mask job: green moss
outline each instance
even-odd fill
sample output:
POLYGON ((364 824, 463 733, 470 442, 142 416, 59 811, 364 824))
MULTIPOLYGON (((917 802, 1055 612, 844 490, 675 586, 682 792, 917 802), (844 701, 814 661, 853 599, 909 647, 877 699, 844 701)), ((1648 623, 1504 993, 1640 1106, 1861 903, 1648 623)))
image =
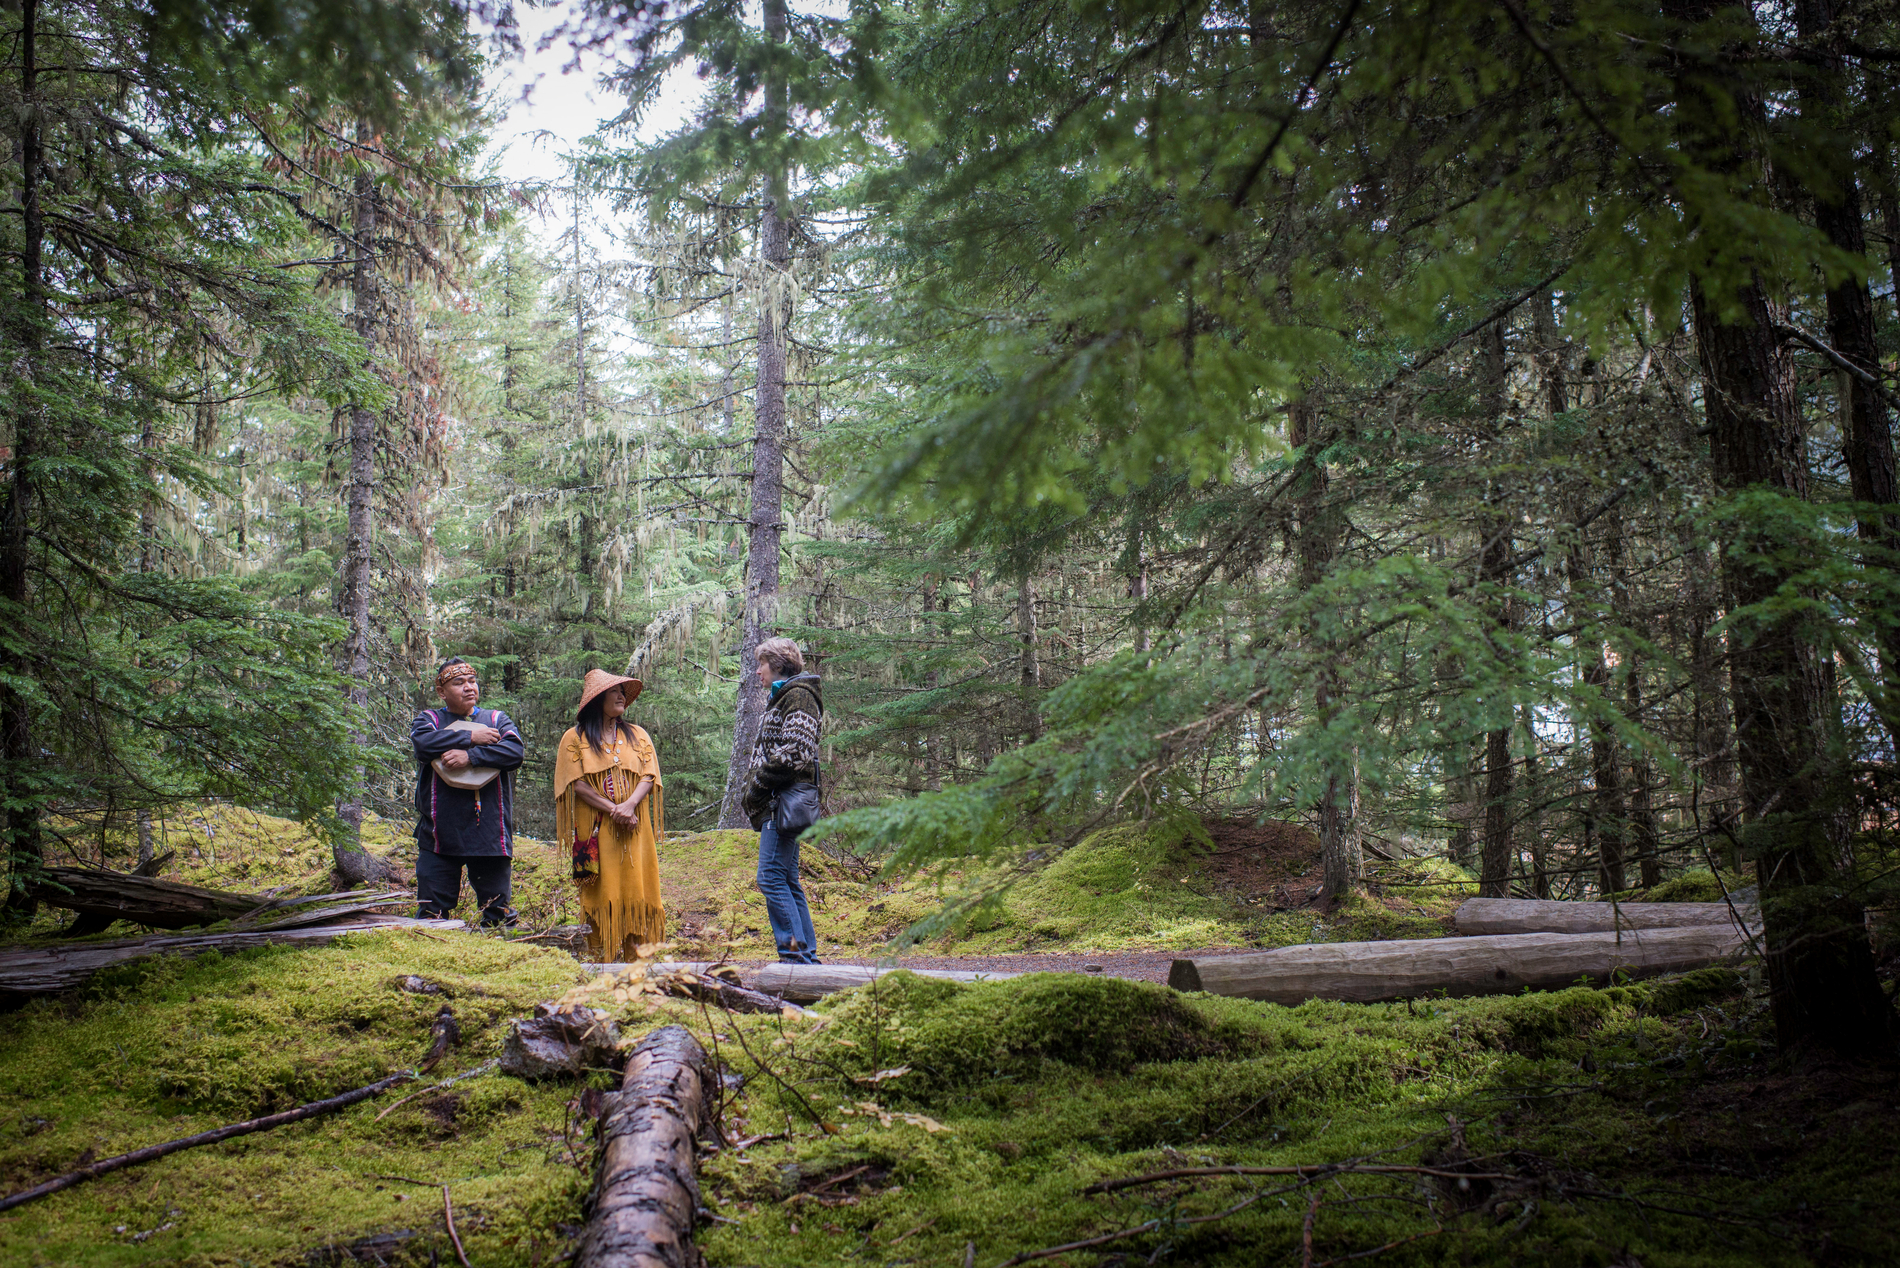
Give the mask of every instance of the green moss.
MULTIPOLYGON (((1323 1185, 1313 1227, 1316 1260, 1390 1247, 1383 1263, 1744 1265, 1807 1262, 1802 1248, 1826 1234, 1850 1261, 1871 1262, 1893 1242, 1900 1185, 1880 1163, 1878 1121, 1894 1125, 1893 1107, 1865 1104, 1842 1113, 1844 1160, 1831 1136, 1698 1114, 1704 1098, 1732 1099, 1765 1071, 1733 1045, 1752 1036, 1762 1014, 1733 973, 1717 970, 1636 986, 1476 1000, 1365 1006, 1321 1002, 1286 1008, 1067 977, 1033 976, 970 987, 898 974, 832 1001, 827 1024, 786 1029, 774 1020, 735 1021, 757 1055, 829 1119, 824 1130, 751 1058, 726 1052, 750 1079, 730 1113, 735 1134, 791 1129, 791 1139, 716 1158, 703 1171, 707 1202, 727 1220, 701 1234, 711 1262, 766 1266, 838 1263, 957 1263, 972 1242, 980 1264, 1154 1220, 1215 1214, 1285 1180, 1205 1178, 1091 1197, 1089 1183, 1166 1167, 1306 1165, 1361 1157, 1446 1164, 1469 1155, 1526 1177, 1505 1186, 1444 1184, 1416 1177, 1342 1177, 1323 1185), (1776 1183, 1766 1192, 1743 1158, 1774 1159, 1776 1183), (1830 1198, 1856 1172, 1864 1178, 1851 1210, 1830 1198)), ((1300 1261, 1309 1194, 1261 1200, 1216 1222, 1164 1225, 1072 1260, 1233 1265, 1300 1261)))
POLYGON ((1725 894, 1742 888, 1748 883, 1735 873, 1725 873, 1719 880, 1713 872, 1703 869, 1690 871, 1671 878, 1648 890, 1637 893, 1632 901, 1647 902, 1722 902, 1725 894))
MULTIPOLYGON (((265 948, 236 955, 149 961, 100 979, 83 996, 35 1002, 8 1017, 0 1043, 0 1181, 9 1192, 103 1155, 107 1156, 344 1091, 414 1065, 427 1048, 430 1025, 442 1000, 394 990, 393 979, 414 973, 448 986, 463 1038, 439 1075, 471 1068, 498 1054, 506 1020, 571 987, 581 975, 566 955, 479 936, 378 932, 308 949, 265 948)), ((165 1263, 223 1265, 278 1263, 321 1246, 394 1229, 416 1229, 409 1262, 448 1256, 437 1183, 448 1183, 471 1256, 484 1265, 529 1264, 531 1238, 543 1263, 565 1245, 554 1226, 573 1220, 587 1177, 575 1164, 563 1128, 572 1087, 527 1085, 492 1073, 390 1110, 400 1091, 334 1115, 182 1154, 100 1179, 0 1217, 0 1263, 30 1265, 165 1263)))

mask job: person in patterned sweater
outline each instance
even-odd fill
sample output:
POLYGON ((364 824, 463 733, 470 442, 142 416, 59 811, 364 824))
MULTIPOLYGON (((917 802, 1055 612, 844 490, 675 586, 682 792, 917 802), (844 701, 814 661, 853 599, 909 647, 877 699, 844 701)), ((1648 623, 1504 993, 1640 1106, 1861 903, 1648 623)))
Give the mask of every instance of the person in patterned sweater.
POLYGON ((817 964, 817 940, 799 873, 799 836, 809 821, 797 827, 776 827, 788 819, 780 803, 805 799, 815 807, 818 773, 818 744, 823 711, 819 676, 805 673, 802 653, 793 639, 779 637, 763 641, 758 648, 757 675, 771 693, 753 751, 743 809, 760 836, 757 886, 764 898, 781 962, 817 964))

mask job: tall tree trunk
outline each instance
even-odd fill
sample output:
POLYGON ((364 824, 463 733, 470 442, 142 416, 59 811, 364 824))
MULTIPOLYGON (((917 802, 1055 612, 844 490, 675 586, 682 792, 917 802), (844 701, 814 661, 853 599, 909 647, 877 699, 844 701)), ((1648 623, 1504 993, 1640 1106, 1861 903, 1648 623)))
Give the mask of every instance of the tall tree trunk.
MULTIPOLYGON (((1515 711, 1487 734, 1485 743, 1484 824, 1480 858, 1479 895, 1508 898, 1511 872, 1515 856, 1512 828, 1514 771, 1510 743, 1515 711)), ((1511 562, 1513 548, 1508 516, 1494 512, 1481 517, 1480 580, 1495 596, 1495 632, 1501 640, 1509 640, 1515 621, 1515 602, 1508 590, 1513 581, 1511 562)), ((1481 408, 1496 436, 1504 429, 1504 394, 1507 358, 1504 323, 1495 321, 1480 334, 1479 369, 1481 384, 1481 408)), ((1496 648, 1500 658, 1512 654, 1506 645, 1496 648)))
MULTIPOLYGON (((925 785, 931 791, 942 791, 943 734, 927 726, 924 733, 925 755, 925 785)), ((939 592, 944 579, 933 572, 926 577, 923 590, 924 632, 926 639, 932 641, 941 634, 937 622, 939 607, 939 592)), ((940 684, 940 674, 936 668, 929 668, 924 675, 924 689, 934 693, 940 684)), ((930 715, 933 720, 938 715, 934 707, 930 715)), ((942 602, 947 609, 947 594, 942 602)))
MULTIPOLYGON (((1628 767, 1627 814, 1627 843, 1639 866, 1640 884, 1645 890, 1661 883, 1660 829, 1651 803, 1652 763, 1647 751, 1639 751, 1633 755, 1628 767)), ((1625 663, 1625 714, 1638 728, 1644 725, 1644 705, 1639 661, 1632 651, 1625 663)))
MULTIPOLYGON (((377 412, 359 403, 351 403, 349 413, 345 548, 342 561, 339 605, 348 627, 340 664, 347 681, 346 696, 360 721, 368 718, 371 667, 369 650, 372 542, 376 469, 377 412)), ((352 294, 353 322, 370 364, 375 361, 378 326, 379 292, 374 243, 377 224, 377 201, 372 177, 361 173, 354 182, 352 214, 353 265, 352 294)), ((387 878, 388 867, 369 857, 361 843, 361 827, 365 809, 367 769, 359 764, 353 769, 351 789, 336 810, 347 831, 333 846, 334 869, 351 885, 360 885, 387 878)), ((372 740, 359 724, 349 739, 358 752, 367 748, 372 740)), ((358 137, 367 143, 371 130, 366 123, 357 124, 358 137)))
POLYGON ((1040 703, 1041 673, 1037 647, 1039 638, 1036 608, 1036 595, 1026 572, 1019 580, 1017 600, 1017 618, 1019 646, 1019 695, 1021 714, 1021 729, 1025 744, 1039 739, 1041 734, 1040 703))
MULTIPOLYGON (((1843 451, 1854 500, 1883 508, 1900 501, 1900 487, 1888 408, 1881 391, 1851 374, 1837 374, 1842 393, 1843 451)), ((1834 0, 1796 0, 1797 34, 1813 43, 1820 60, 1800 86, 1801 113, 1837 133, 1846 130, 1847 66, 1840 46, 1846 35, 1835 26, 1838 7, 1834 0)), ((1882 375, 1874 305, 1867 283, 1849 275, 1827 291, 1827 338, 1834 350, 1877 382, 1882 375)), ((1851 167, 1830 174, 1833 183, 1813 188, 1815 224, 1835 247, 1861 257, 1867 250, 1860 185, 1851 167)), ((1900 630, 1891 617, 1877 632, 1884 690, 1888 697, 1880 711, 1887 720, 1890 742, 1900 749, 1900 726, 1894 721, 1900 705, 1900 630)), ((1891 513, 1877 510, 1858 519, 1861 540, 1890 547, 1900 525, 1891 513)), ((1842 156, 1851 165, 1851 150, 1842 156)))
MULTIPOLYGON (((1747 850, 1755 858, 1761 893, 1772 1010, 1782 1050, 1875 1051, 1892 1046, 1895 1016, 1878 985, 1851 853, 1852 812, 1827 739, 1827 703, 1819 654, 1795 615, 1769 615, 1731 630, 1731 691, 1736 720, 1747 850)), ((1704 401, 1717 486, 1730 493, 1758 487, 1800 499, 1808 494, 1804 430, 1786 350, 1775 332, 1775 315, 1760 279, 1741 284, 1696 273, 1690 279, 1690 307, 1705 384, 1704 401)), ((1709 167, 1764 179, 1759 158, 1733 123, 1758 127, 1766 112, 1726 63, 1727 50, 1700 52, 1685 42, 1679 45, 1676 89, 1677 125, 1685 154, 1709 167)), ((1787 567, 1775 561, 1777 543, 1742 528, 1723 555, 1723 581, 1730 613, 1777 598, 1787 577, 1787 567)), ((1695 22, 1749 15, 1718 0, 1668 0, 1672 15, 1695 22)))
POLYGON ((1526 756, 1524 766, 1524 801, 1527 807, 1528 845, 1531 867, 1531 890, 1536 899, 1548 899, 1551 895, 1544 827, 1544 779, 1534 705, 1526 704, 1519 707, 1519 721, 1526 756))
MULTIPOLYGON (((766 689, 756 678, 757 648, 776 624, 780 582, 788 324, 792 313, 788 280, 790 260, 788 176, 782 157, 774 156, 765 180, 760 219, 760 248, 764 266, 759 311, 755 420, 746 573, 746 596, 734 734, 719 824, 723 828, 749 827, 742 806, 752 750, 767 701, 766 689)), ((785 131, 787 92, 781 72, 770 70, 765 81, 766 130, 769 143, 781 143, 785 131)), ((787 33, 786 0, 764 0, 763 31, 769 43, 784 43, 787 33)))
MULTIPOLYGON (((17 374, 27 390, 16 393, 11 478, 0 517, 0 596, 15 613, 25 614, 28 600, 29 532, 39 418, 32 394, 40 371, 47 317, 43 270, 44 221, 40 195, 43 148, 37 101, 37 0, 22 0, 20 37, 22 109, 19 113, 22 184, 21 306, 14 336, 20 351, 17 374)), ((0 752, 5 758, 5 819, 10 883, 5 903, 7 913, 21 919, 31 918, 38 905, 25 886, 41 867, 42 854, 35 753, 30 705, 13 687, 0 687, 0 752)), ((9 671, 23 680, 32 670, 23 657, 16 654, 7 656, 9 671)))
MULTIPOLYGON (((1344 515, 1331 496, 1330 475, 1321 456, 1330 439, 1320 434, 1318 402, 1310 394, 1289 407, 1289 443, 1300 452, 1293 480, 1300 588, 1308 593, 1323 583, 1333 568, 1344 537, 1344 515)), ((1364 883, 1363 853, 1357 816, 1358 785, 1355 755, 1349 750, 1329 764, 1317 809, 1322 850, 1322 900, 1336 899, 1364 883)), ((1312 644, 1315 720, 1322 733, 1332 728, 1339 718, 1341 689, 1338 638, 1319 631, 1312 644)))

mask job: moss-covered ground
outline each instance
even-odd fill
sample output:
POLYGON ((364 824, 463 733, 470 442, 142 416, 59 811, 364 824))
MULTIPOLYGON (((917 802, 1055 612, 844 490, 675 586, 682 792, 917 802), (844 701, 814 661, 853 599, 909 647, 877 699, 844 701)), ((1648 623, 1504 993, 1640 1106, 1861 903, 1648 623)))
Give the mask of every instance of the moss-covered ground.
MULTIPOLYGON (((562 954, 469 933, 371 932, 319 949, 276 949, 122 969, 80 993, 8 1014, 0 1044, 0 1182, 11 1191, 97 1158, 345 1090, 416 1062, 443 997, 405 993, 395 980, 414 973, 445 987, 465 1037, 437 1075, 475 1067, 498 1052, 506 1019, 565 992, 617 1013, 630 1038, 667 1021, 688 1025, 742 1083, 721 1110, 728 1147, 705 1160, 703 1246, 712 1265, 1003 1264, 1015 1256, 1134 1228, 1139 1232, 1046 1261, 1067 1265, 1330 1263, 1382 1247, 1389 1264, 1717 1265, 1890 1262, 1900 1240, 1900 1174, 1891 1166, 1900 1088, 1889 1070, 1784 1070, 1766 1052, 1763 1002, 1744 977, 1719 968, 1660 983, 1479 1000, 1287 1007, 1174 993, 1156 985, 1047 973, 969 987, 901 974, 836 998, 807 1018, 742 1017, 594 983, 562 954), (1085 1192, 1103 1180, 1177 1169, 1351 1162, 1476 1173, 1477 1180, 1417 1173, 1180 1177, 1107 1194, 1085 1192)), ((583 1092, 609 1075, 532 1085, 493 1072, 397 1105, 397 1092, 337 1114, 131 1168, 0 1216, 0 1263, 27 1265, 279 1265, 346 1262, 347 1248, 384 1234, 376 1252, 393 1264, 451 1263, 439 1186, 447 1183, 470 1262, 483 1268, 550 1265, 571 1246, 589 1177, 583 1092)))
MULTIPOLYGON (((476 932, 375 931, 325 946, 126 965, 72 994, 0 1015, 0 1188, 17 1190, 91 1160, 351 1089, 417 1063, 442 1002, 455 1009, 464 1037, 432 1078, 477 1067, 498 1053, 507 1020, 564 994, 616 1012, 630 1039, 665 1021, 687 1025, 739 1081, 721 1107, 727 1147, 705 1161, 703 1247, 713 1265, 1000 1265, 1073 1242, 1091 1244, 1029 1262, 1083 1266, 1178 1264, 1633 1265, 1873 1264, 1900 1261, 1900 1080, 1890 1068, 1793 1068, 1774 1057, 1759 980, 1720 968, 1654 983, 1466 1001, 1287 1007, 1174 993, 1154 984, 1042 974, 968 986, 897 974, 797 1018, 732 1016, 590 977, 562 951, 476 932), (1179 1175, 1105 1193, 1090 1185, 1161 1171, 1341 1164, 1399 1169, 1302 1175, 1179 1175), (446 992, 417 996, 396 984, 413 974, 446 992)), ((450 1264, 440 1185, 447 1185, 471 1265, 552 1266, 571 1248, 590 1175, 586 1114, 609 1073, 533 1085, 492 1072, 397 1103, 406 1088, 336 1114, 119 1172, 0 1216, 0 1263, 29 1265, 450 1264)), ((1159 824, 1114 827, 1022 874, 1000 900, 941 932, 936 953, 1232 945, 1437 934, 1470 879, 1444 863, 1375 864, 1371 894, 1328 912, 1314 905, 1311 839, 1285 825, 1159 824)), ((677 956, 765 952, 749 833, 672 837, 661 853, 677 956)), ((178 878, 250 891, 321 889, 328 858, 295 824, 210 809, 197 824, 167 826, 178 878)), ((994 878, 973 873, 895 884, 811 849, 806 878, 827 944, 868 955, 919 925, 946 894, 994 878)), ((515 870, 525 932, 578 918, 561 858, 525 841, 515 870)), ((1647 898, 1704 897, 1715 876, 1682 876, 1647 898)), ((371 843, 401 864, 411 848, 389 825, 372 824, 371 843)))

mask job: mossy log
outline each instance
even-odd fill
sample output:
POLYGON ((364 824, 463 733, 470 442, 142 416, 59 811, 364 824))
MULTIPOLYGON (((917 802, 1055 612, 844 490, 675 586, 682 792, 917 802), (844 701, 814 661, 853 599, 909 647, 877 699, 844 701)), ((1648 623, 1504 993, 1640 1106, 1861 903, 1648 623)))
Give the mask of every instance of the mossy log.
POLYGON ((1471 898, 1459 906, 1453 916, 1459 935, 1491 935, 1545 933, 1576 934, 1734 924, 1738 914, 1751 922, 1757 918, 1753 908, 1722 903, 1646 903, 1573 902, 1493 898, 1471 898))
POLYGON ((612 1097, 600 1121, 596 1182, 589 1201, 589 1216, 573 1261, 577 1268, 694 1268, 703 1262, 691 1240, 700 1200, 696 1169, 696 1140, 712 1118, 711 1098, 716 1081, 705 1051, 685 1028, 667 1025, 651 1032, 629 1055, 620 1091, 612 1097))
POLYGON ((1696 969, 1749 950, 1746 934, 1731 923, 1579 935, 1548 933, 1302 945, 1255 953, 1174 960, 1168 983, 1175 988, 1289 1004, 1316 999, 1369 1002, 1435 995, 1470 996, 1567 987, 1585 979, 1601 984, 1617 974, 1638 977, 1696 969))
POLYGON ((96 920, 129 920, 152 928, 178 929, 240 917, 269 902, 268 898, 235 892, 207 889, 155 878, 94 868, 48 867, 31 889, 32 896, 51 906, 73 910, 96 920))
POLYGON ((346 924, 184 936, 161 936, 96 943, 15 946, 0 951, 0 994, 44 994, 74 988, 104 968, 157 955, 193 956, 209 950, 229 951, 276 943, 323 944, 343 935, 377 928, 412 927, 435 930, 464 929, 462 921, 419 920, 392 916, 376 916, 346 924))

